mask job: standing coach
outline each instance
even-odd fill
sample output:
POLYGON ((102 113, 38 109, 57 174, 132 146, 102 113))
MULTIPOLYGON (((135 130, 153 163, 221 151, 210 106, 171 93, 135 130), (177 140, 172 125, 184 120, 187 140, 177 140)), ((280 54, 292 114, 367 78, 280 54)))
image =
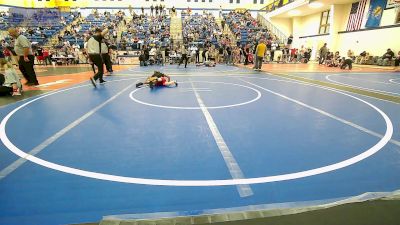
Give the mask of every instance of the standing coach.
POLYGON ((96 86, 96 81, 99 80, 100 84, 104 84, 106 82, 103 78, 104 71, 103 67, 103 63, 104 63, 101 55, 102 53, 101 49, 101 45, 104 35, 107 34, 108 30, 107 28, 102 31, 100 28, 96 28, 95 33, 88 41, 87 46, 87 50, 89 57, 89 58, 98 69, 97 73, 92 77, 91 76, 90 80, 95 88, 96 86))
POLYGON ((34 57, 31 46, 31 42, 23 35, 22 36, 16 28, 9 28, 8 31, 9 34, 14 40, 15 38, 14 49, 18 57, 18 60, 19 68, 24 77, 27 81, 25 84, 29 86, 38 85, 39 85, 34 68, 34 57))

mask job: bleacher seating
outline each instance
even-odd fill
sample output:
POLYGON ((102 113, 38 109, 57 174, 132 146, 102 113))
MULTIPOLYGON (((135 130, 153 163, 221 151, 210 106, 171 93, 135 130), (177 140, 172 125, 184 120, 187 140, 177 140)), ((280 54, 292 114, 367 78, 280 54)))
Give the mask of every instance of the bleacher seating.
POLYGON ((40 45, 44 45, 51 37, 57 33, 67 25, 72 22, 77 15, 70 13, 61 13, 57 10, 44 10, 40 9, 35 12, 29 17, 25 17, 19 14, 13 13, 11 17, 3 17, 3 19, 6 18, 9 22, 5 24, 1 24, 4 26, 0 29, 6 29, 12 26, 15 27, 19 27, 23 22, 24 26, 20 28, 20 32, 28 38, 32 43, 40 45))
POLYGON ((71 44, 76 44, 83 48, 85 40, 85 37, 89 36, 93 32, 95 28, 99 27, 104 28, 108 28, 110 35, 117 26, 118 24, 123 18, 122 16, 113 15, 109 13, 101 14, 94 12, 86 17, 85 19, 77 23, 72 25, 72 28, 70 32, 65 34, 62 38, 63 43, 67 41, 71 44))
POLYGON ((170 42, 170 36, 169 32, 170 28, 170 18, 166 16, 159 16, 155 17, 147 16, 142 16, 135 19, 128 25, 128 31, 123 31, 121 35, 122 37, 122 42, 119 47, 124 50, 125 48, 139 49, 141 44, 148 45, 152 45, 164 47, 169 46, 170 42))
POLYGON ((9 27, 13 26, 17 26, 23 22, 24 20, 24 15, 16 13, 11 13, 10 15, 6 15, 9 13, 1 13, 0 16, 0 30, 7 30, 9 27))
POLYGON ((211 14, 205 14, 201 15, 197 14, 190 16, 184 12, 181 14, 183 26, 183 38, 188 42, 194 42, 202 44, 209 41, 212 45, 217 46, 219 45, 218 39, 222 32, 220 28, 216 22, 215 17, 211 14))
POLYGON ((266 39, 272 38, 273 35, 265 28, 258 24, 256 20, 248 13, 241 13, 231 12, 228 14, 224 14, 224 18, 226 22, 237 39, 241 45, 245 45, 247 43, 251 43, 256 42, 258 38, 263 37, 266 39))

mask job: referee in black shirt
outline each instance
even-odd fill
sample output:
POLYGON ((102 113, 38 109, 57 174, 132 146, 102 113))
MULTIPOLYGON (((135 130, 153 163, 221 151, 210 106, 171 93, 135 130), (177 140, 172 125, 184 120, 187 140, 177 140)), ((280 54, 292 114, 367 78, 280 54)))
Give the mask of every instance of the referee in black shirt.
POLYGON ((108 29, 107 28, 102 31, 100 28, 96 28, 95 33, 88 41, 87 48, 88 54, 90 59, 96 66, 98 68, 98 72, 92 77, 91 76, 90 80, 95 88, 96 86, 96 81, 99 80, 100 84, 104 84, 106 82, 103 78, 104 71, 103 68, 103 62, 104 64, 101 54, 102 54, 101 49, 101 45, 103 37, 108 33, 108 29))

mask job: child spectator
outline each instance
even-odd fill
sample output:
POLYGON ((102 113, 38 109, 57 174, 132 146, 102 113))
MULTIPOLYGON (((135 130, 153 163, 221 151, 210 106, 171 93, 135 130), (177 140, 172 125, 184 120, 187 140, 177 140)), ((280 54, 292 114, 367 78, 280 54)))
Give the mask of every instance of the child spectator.
POLYGON ((21 81, 11 63, 6 61, 5 59, 0 59, 0 66, 5 70, 5 74, 0 74, 0 95, 2 96, 9 95, 16 96, 21 95, 22 87, 21 81))
POLYGON ((352 60, 350 58, 346 59, 345 58, 344 56, 342 59, 342 63, 340 68, 342 69, 346 69, 347 65, 349 68, 349 70, 352 70, 352 60))

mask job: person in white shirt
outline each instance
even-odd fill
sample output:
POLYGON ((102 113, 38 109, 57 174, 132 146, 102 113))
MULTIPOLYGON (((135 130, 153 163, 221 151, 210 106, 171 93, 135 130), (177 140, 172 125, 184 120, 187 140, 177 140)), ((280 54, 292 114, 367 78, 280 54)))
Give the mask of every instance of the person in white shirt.
POLYGON ((104 84, 106 82, 103 78, 104 71, 103 70, 103 60, 101 56, 101 45, 103 38, 108 31, 108 29, 107 28, 102 31, 99 27, 95 29, 95 34, 88 40, 87 49, 89 57, 89 58, 94 64, 98 68, 98 72, 92 77, 91 76, 90 80, 95 88, 96 86, 96 81, 99 80, 100 84, 104 84))
POLYGON ((86 40, 84 44, 83 54, 85 57, 87 61, 87 64, 88 62, 91 66, 94 74, 96 74, 95 66, 91 60, 90 59, 88 53, 88 43, 89 37, 86 37, 85 40, 86 40))
POLYGON ((16 53, 19 58, 18 62, 19 66, 19 68, 21 72, 25 78, 27 80, 26 85, 39 85, 34 68, 34 55, 33 55, 31 42, 23 35, 20 34, 16 28, 9 28, 8 31, 10 36, 15 39, 14 48, 15 53, 16 53))

